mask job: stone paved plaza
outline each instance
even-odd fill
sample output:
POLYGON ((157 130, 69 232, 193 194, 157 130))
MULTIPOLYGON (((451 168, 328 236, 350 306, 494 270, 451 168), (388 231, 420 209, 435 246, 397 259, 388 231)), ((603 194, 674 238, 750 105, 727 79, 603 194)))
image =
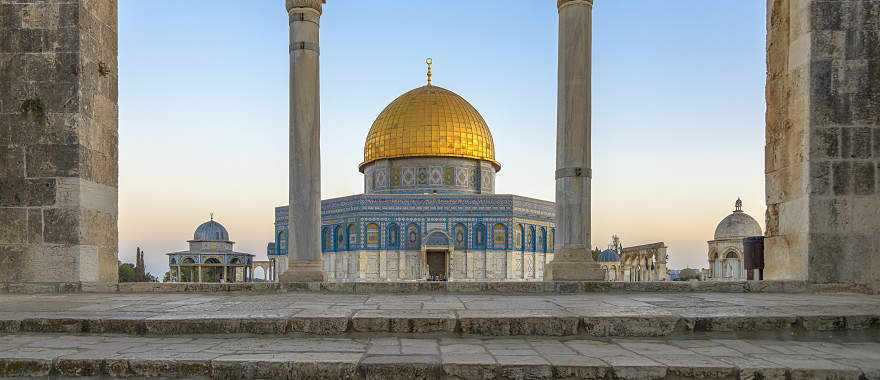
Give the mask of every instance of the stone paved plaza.
POLYGON ((69 376, 258 378, 477 379, 618 378, 631 379, 680 378, 712 378, 777 379, 826 378, 843 379, 880 378, 880 343, 865 341, 849 341, 830 338, 788 341, 760 339, 566 339, 539 337, 521 338, 470 338, 448 337, 416 338, 381 337, 280 337, 215 335, 164 337, 140 337, 112 335, 13 334, 0 336, 0 376, 69 376))
POLYGON ((241 293, 204 294, 176 293, 0 295, 0 330, 8 332, 80 332, 149 335, 232 333, 270 334, 300 333, 322 335, 337 335, 349 333, 436 333, 484 336, 526 335, 539 336, 672 336, 703 332, 871 330, 880 328, 880 297, 853 293, 813 294, 765 293, 602 293, 568 295, 372 295, 305 293, 241 293))

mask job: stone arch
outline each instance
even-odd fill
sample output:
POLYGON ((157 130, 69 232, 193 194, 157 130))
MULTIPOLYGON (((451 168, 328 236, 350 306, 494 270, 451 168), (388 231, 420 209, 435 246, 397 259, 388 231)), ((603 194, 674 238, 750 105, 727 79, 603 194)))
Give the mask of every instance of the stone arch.
POLYGON ((268 282, 269 280, 267 271, 261 266, 256 266, 253 271, 253 279, 261 279, 268 282))
POLYGON ((438 230, 434 230, 427 234, 423 242, 425 246, 446 247, 450 245, 451 238, 443 231, 438 230))

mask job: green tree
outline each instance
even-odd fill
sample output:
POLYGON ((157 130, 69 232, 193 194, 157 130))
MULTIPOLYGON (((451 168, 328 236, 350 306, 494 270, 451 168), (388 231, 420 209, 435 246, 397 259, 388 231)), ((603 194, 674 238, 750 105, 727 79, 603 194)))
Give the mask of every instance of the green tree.
POLYGON ((137 281, 137 273, 134 264, 128 263, 121 263, 120 261, 118 268, 118 275, 119 279, 118 280, 120 283, 125 282, 133 282, 137 281))

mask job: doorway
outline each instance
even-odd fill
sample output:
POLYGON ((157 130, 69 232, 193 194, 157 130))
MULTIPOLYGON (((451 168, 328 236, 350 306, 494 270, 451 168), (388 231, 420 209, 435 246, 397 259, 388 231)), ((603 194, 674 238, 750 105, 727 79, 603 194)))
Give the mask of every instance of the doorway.
POLYGON ((447 281, 447 259, 448 251, 427 251, 428 277, 428 281, 447 281))

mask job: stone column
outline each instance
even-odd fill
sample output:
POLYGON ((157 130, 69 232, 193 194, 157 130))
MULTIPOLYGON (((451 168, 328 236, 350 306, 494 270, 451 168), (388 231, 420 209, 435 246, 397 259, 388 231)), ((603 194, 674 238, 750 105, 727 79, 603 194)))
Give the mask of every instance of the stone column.
POLYGON ((319 42, 319 21, 322 11, 322 0, 286 0, 286 6, 289 14, 290 30, 290 183, 289 199, 288 269, 282 276, 282 282, 324 281, 324 277, 320 245, 321 206, 320 147, 319 42))
POLYGON ((182 282, 181 271, 181 267, 179 266, 177 266, 177 273, 176 282, 182 282))
POLYGON ((117 282, 117 182, 118 178, 117 37, 117 1, 54 0, 20 1, 0 0, 0 264, 0 283, 32 284, 39 289, 103 289, 117 282))
POLYGON ((603 274, 600 266, 592 260, 590 241, 591 206, 590 202, 591 168, 591 28, 592 0, 558 0, 559 24, 558 65, 556 199, 556 240, 557 254, 545 269, 545 281, 562 281, 603 280, 603 274))
POLYGON ((200 266, 197 267, 198 275, 198 282, 201 283, 203 282, 202 275, 202 267, 200 266))
POLYGON ((880 1, 768 0, 768 8, 765 175, 767 211, 767 227, 765 243, 765 280, 803 280, 815 283, 858 283, 880 288, 880 139, 880 36, 880 1))

